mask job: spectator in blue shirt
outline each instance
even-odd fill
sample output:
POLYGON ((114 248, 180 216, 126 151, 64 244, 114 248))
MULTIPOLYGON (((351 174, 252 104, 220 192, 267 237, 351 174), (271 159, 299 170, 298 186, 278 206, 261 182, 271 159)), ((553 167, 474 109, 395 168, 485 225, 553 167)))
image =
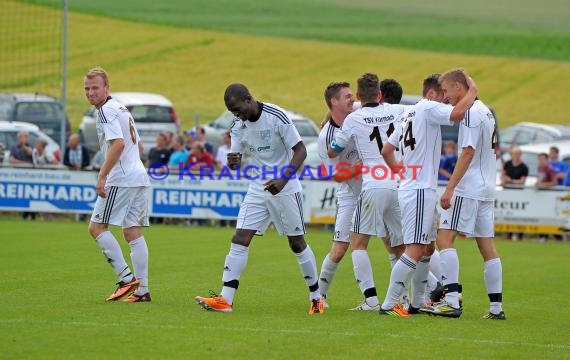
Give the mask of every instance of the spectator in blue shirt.
POLYGON ((444 152, 441 156, 440 160, 438 180, 444 181, 448 181, 451 176, 456 165, 458 159, 456 149, 456 145, 454 141, 449 140, 444 142, 443 148, 444 152))
POLYGON ((179 135, 175 135, 172 140, 171 146, 173 151, 169 159, 168 165, 170 169, 179 169, 179 164, 182 163, 183 165, 187 162, 189 154, 188 150, 185 147, 185 140, 183 136, 179 135))
POLYGON ((567 165, 563 162, 559 160, 559 149, 553 145, 549 150, 549 155, 550 159, 549 164, 554 170, 556 173, 557 185, 564 185, 567 175, 568 169, 567 165))

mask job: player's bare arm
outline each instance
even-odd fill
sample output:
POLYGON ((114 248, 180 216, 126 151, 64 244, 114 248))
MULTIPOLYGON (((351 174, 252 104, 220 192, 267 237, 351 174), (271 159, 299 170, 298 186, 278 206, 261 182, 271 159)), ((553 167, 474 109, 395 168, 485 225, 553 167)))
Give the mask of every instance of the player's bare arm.
POLYGON ((391 144, 392 143, 386 142, 388 143, 384 144, 382 149, 381 154, 389 167, 393 168, 400 165, 399 164, 396 159, 395 155, 396 147, 391 144))
POLYGON ((284 172, 284 178, 274 179, 269 181, 264 184, 265 186, 264 190, 269 191, 273 195, 278 194, 284 187, 289 179, 291 179, 297 171, 301 166, 305 160, 307 155, 306 148, 303 142, 300 141, 292 148, 293 152, 293 156, 287 168, 284 172))
POLYGON ((451 206, 451 200, 454 191, 456 187, 463 177, 469 167, 475 153, 475 149, 471 147, 467 147, 462 149, 461 155, 459 157, 457 161, 456 166, 448 182, 446 189, 443 194, 440 201, 442 209, 449 209, 451 206))
POLYGON ((109 141, 109 147, 103 164, 100 170, 97 182, 96 189, 97 194, 102 197, 106 197, 105 189, 105 185, 108 174, 115 165, 119 159, 125 146, 123 139, 117 138, 109 141))
POLYGON ((466 80, 469 88, 466 94, 454 107, 450 115, 450 119, 453 121, 462 121, 466 113, 472 105, 476 98, 478 89, 473 79, 469 75, 465 73, 466 80))

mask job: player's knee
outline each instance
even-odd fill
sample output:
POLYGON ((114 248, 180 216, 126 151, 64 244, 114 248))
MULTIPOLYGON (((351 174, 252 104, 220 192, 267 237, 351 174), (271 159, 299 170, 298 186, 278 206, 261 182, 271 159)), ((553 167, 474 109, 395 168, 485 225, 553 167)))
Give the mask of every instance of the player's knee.
POLYGON ((243 246, 248 247, 254 234, 254 232, 238 229, 234 234, 231 241, 232 243, 243 246))
POLYGON ((405 250, 405 246, 403 245, 397 245, 399 246, 392 247, 389 249, 389 253, 393 254, 398 258, 403 254, 405 250))
POLYGON ((289 245, 290 247, 293 252, 298 254, 306 249, 307 245, 305 241, 303 236, 290 236, 288 237, 289 245))
POLYGON ((426 246, 425 252, 425 256, 430 256, 434 253, 435 249, 435 244, 433 241, 426 246))
POLYGON ((348 248, 348 243, 346 243, 341 244, 335 244, 331 250, 330 254, 329 252, 329 257, 333 262, 337 263, 341 261, 345 254, 348 248))
POLYGON ((90 222, 88 227, 88 231, 94 240, 95 239, 102 233, 107 230, 105 226, 103 224, 93 223, 95 222, 90 222))

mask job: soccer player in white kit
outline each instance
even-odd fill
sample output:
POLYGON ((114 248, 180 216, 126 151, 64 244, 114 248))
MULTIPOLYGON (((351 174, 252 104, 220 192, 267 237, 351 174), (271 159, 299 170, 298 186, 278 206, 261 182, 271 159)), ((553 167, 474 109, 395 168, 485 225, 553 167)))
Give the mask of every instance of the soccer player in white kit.
POLYGON ((399 207, 397 201, 397 180, 393 177, 380 154, 383 144, 395 128, 396 122, 404 110, 403 106, 379 103, 380 95, 378 77, 374 74, 367 73, 359 77, 357 95, 362 104, 361 108, 348 115, 341 130, 336 133, 328 151, 330 157, 338 156, 352 140, 355 144, 360 158, 366 170, 362 171, 362 188, 352 220, 350 241, 355 275, 359 287, 365 298, 361 304, 352 310, 378 310, 379 303, 373 277, 371 262, 366 249, 371 235, 390 238, 392 247, 401 245, 402 233, 399 207))
POLYGON ((96 126, 100 147, 104 154, 105 159, 99 172, 96 186, 97 198, 89 225, 89 232, 100 247, 119 279, 117 290, 105 300, 115 301, 130 293, 124 302, 151 302, 148 286, 148 248, 140 227, 149 226, 148 211, 148 202, 150 181, 140 157, 142 146, 133 118, 127 108, 109 96, 109 85, 107 73, 102 68, 95 68, 88 71, 84 79, 84 88, 87 99, 97 110, 96 126), (108 229, 109 224, 122 227, 125 240, 129 243, 134 271, 133 275, 123 256, 121 249, 116 239, 108 229))
POLYGON ((223 312, 232 312, 234 295, 239 285, 239 279, 247 263, 249 246, 254 235, 263 233, 271 220, 279 233, 287 235, 290 247, 295 254, 310 293, 310 305, 309 314, 324 313, 324 302, 318 288, 318 278, 315 257, 311 249, 304 239, 305 229, 303 216, 302 189, 300 182, 295 174, 306 158, 306 149, 296 128, 281 108, 275 105, 256 101, 244 84, 231 84, 225 91, 224 100, 227 108, 236 118, 231 128, 231 151, 228 155, 228 166, 233 169, 241 164, 241 154, 246 147, 251 150, 255 174, 251 175, 253 179, 239 211, 235 233, 231 241, 230 251, 226 258, 222 277, 223 285, 221 293, 208 298, 199 296, 195 298, 196 302, 205 309, 223 312))
POLYGON ((404 178, 400 184, 398 192, 398 198, 402 215, 403 238, 406 249, 393 268, 386 296, 379 314, 406 317, 411 313, 419 313, 419 309, 425 306, 425 294, 429 268, 430 257, 434 250, 432 237, 437 198, 436 193, 441 145, 441 125, 453 125, 452 120, 459 121, 472 103, 476 95, 476 87, 472 85, 468 95, 455 107, 440 103, 443 97, 438 81, 438 75, 431 75, 424 80, 423 99, 406 112, 402 122, 392 134, 382 150, 382 154, 389 166, 393 167, 399 165, 393 153, 399 148, 403 156, 404 178), (412 279, 412 298, 408 312, 397 304, 404 287, 412 279))
MULTIPOLYGON (((449 317, 458 317, 463 313, 459 303, 458 287, 459 273, 459 263, 456 249, 454 247, 454 240, 458 232, 475 237, 480 252, 484 261, 484 279, 490 303, 490 310, 482 317, 486 319, 502 320, 506 319, 502 306, 502 264, 494 244, 494 205, 496 181, 496 160, 495 149, 497 141, 495 118, 485 104, 477 99, 466 113, 460 125, 458 144, 460 150, 456 166, 441 199, 441 206, 444 210, 441 216, 437 240, 441 261, 443 282, 445 289, 445 300, 421 310, 430 314, 449 317)), ((440 80, 445 100, 452 104, 457 104, 468 98, 471 85, 462 70, 457 69, 449 71, 441 76, 440 80)))
POLYGON ((350 224, 361 188, 362 180, 353 178, 356 172, 355 164, 360 164, 357 151, 352 140, 339 157, 329 158, 327 154, 330 144, 342 126, 347 115, 353 111, 354 97, 348 82, 333 82, 327 86, 324 93, 325 101, 330 111, 327 121, 322 128, 318 140, 318 147, 319 155, 325 166, 327 173, 332 168, 332 174, 326 174, 339 183, 336 193, 336 207, 335 226, 333 236, 333 242, 330 250, 323 261, 319 277, 319 289, 325 300, 325 307, 328 307, 327 293, 337 271, 340 262, 344 256, 349 246, 350 234, 350 224), (342 166, 342 172, 337 172, 342 166))

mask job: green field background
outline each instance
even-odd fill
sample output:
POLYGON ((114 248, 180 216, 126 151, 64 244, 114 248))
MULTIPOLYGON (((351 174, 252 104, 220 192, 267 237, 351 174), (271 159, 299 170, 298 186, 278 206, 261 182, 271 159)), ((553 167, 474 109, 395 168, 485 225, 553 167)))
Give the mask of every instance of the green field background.
MULTIPOLYGON (((394 77, 401 82, 406 93, 419 94, 421 81, 425 75, 455 67, 465 67, 478 83, 481 99, 496 108, 502 128, 520 121, 534 121, 548 123, 568 123, 568 118, 563 106, 570 89, 570 62, 481 55, 451 54, 443 52, 418 51, 373 45, 357 45, 256 35, 248 35, 190 28, 143 23, 144 17, 135 22, 72 12, 70 16, 68 107, 71 120, 75 127, 79 124, 83 111, 88 107, 83 94, 82 77, 88 68, 100 64, 110 72, 112 91, 146 91, 164 94, 174 102, 185 128, 194 126, 194 117, 198 114, 201 122, 208 122, 224 110, 222 95, 227 84, 237 81, 247 83, 255 97, 306 114, 318 122, 326 110, 322 96, 325 85, 334 80, 347 80, 353 83, 360 74, 367 71, 377 72, 380 77, 394 77)), ((6 83, 0 77, 0 90, 43 91, 59 94, 59 79, 48 74, 26 77, 28 65, 11 58, 11 53, 3 53, 0 72, 23 74, 24 78, 6 83)), ((30 17, 60 16, 50 8, 0 0, 4 4, 30 17)), ((26 32, 21 22, 0 12, 0 26, 26 32)), ((108 7, 122 17, 138 16, 135 8, 128 11, 124 8, 130 2, 121 2, 108 7)), ((157 13, 147 12, 147 16, 160 19, 169 14, 177 16, 170 5, 156 5, 157 13)), ((105 2, 71 1, 72 7, 105 2)), ((559 25, 565 39, 565 25, 559 25)), ((36 53, 42 53, 42 46, 36 46, 36 53)), ((235 14, 244 22, 248 18, 235 14)), ((270 15, 265 22, 272 25, 270 15)), ((205 6, 206 18, 209 8, 205 6)))
MULTIPOLYGON (((570 295, 566 282, 570 249, 567 243, 548 243, 497 241, 504 272, 504 307, 508 321, 490 321, 479 318, 487 310, 488 300, 483 283, 482 262, 473 240, 458 240, 457 245, 461 267, 465 311, 459 320, 418 316, 406 319, 379 316, 376 312, 348 312, 363 299, 354 278, 350 254, 344 259, 328 295, 331 308, 324 315, 308 316, 308 292, 295 257, 288 248, 287 240, 271 229, 264 237, 256 237, 251 245, 248 264, 243 274, 235 300, 235 312, 228 314, 201 311, 192 298, 197 295, 208 296, 208 290, 219 291, 224 261, 233 229, 155 225, 145 230, 150 256, 150 290, 154 302, 137 304, 107 303, 103 300, 114 290, 115 277, 97 245, 87 236, 87 222, 24 222, 20 220, 0 219, 2 229, 0 259, 0 358, 83 359, 87 358, 284 359, 475 359, 568 359, 570 352, 568 334, 569 314, 564 305, 570 295)), ((372 239, 369 250, 379 296, 384 297, 389 276, 390 266, 380 239, 372 239)), ((320 265, 330 246, 331 233, 312 228, 306 236, 320 265)), ((128 246, 121 240, 125 255, 128 260, 128 246)))

